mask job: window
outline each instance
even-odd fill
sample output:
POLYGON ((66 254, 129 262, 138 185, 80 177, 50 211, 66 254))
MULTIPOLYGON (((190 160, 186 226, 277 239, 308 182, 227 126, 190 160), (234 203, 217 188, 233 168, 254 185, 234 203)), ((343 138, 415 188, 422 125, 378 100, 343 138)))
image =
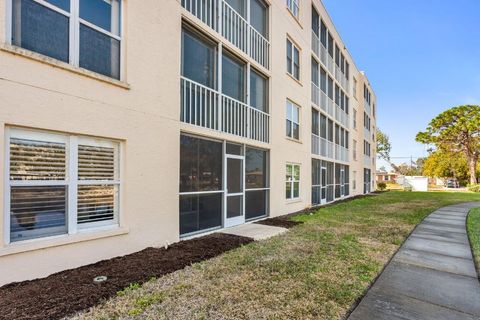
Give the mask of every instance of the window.
POLYGON ((299 131, 300 124, 299 120, 300 114, 300 107, 299 107, 293 103, 287 100, 286 113, 286 136, 294 139, 299 140, 299 131))
POLYGON ((264 112, 268 113, 268 80, 264 76, 252 69, 251 68, 250 75, 250 105, 255 108, 264 112))
POLYGON ((317 37, 319 36, 320 28, 320 17, 318 13, 314 7, 312 5, 312 30, 317 37))
POLYGON ((287 72, 295 78, 295 79, 300 80, 300 52, 297 46, 294 44, 288 39, 287 40, 287 72))
POLYGON ((356 100, 357 98, 357 81, 355 77, 353 77, 353 95, 356 100))
POLYGON ((327 94, 327 75, 326 71, 322 68, 320 68, 320 89, 321 89, 323 93, 327 94))
POLYGON ((317 61, 312 57, 311 68, 311 79, 313 84, 318 88, 319 86, 319 65, 317 61))
POLYGON ((299 1, 301 0, 287 0, 287 6, 291 13, 298 19, 299 17, 299 1))
POLYGON ((267 19, 268 15, 267 6, 264 1, 260 0, 250 0, 250 23, 256 31, 257 31, 263 36, 268 39, 268 26, 267 19))
POLYGON ((357 141, 355 140, 353 140, 353 160, 356 161, 357 159, 357 141))
POLYGON ((286 199, 297 199, 299 198, 300 186, 300 165, 296 164, 287 164, 286 167, 286 199))
POLYGON ((319 136, 319 113, 316 109, 312 108, 312 134, 319 136))
POLYGON ((180 234, 183 235, 222 226, 222 212, 223 187, 222 183, 223 175, 223 143, 218 141, 202 139, 185 135, 181 135, 180 142, 180 234))
POLYGON ((365 139, 364 144, 364 155, 368 156, 369 158, 371 155, 371 147, 370 143, 368 143, 365 139))
POLYGON ((224 52, 222 59, 222 92, 228 96, 242 102, 246 102, 246 89, 245 77, 246 65, 232 56, 224 52))
POLYGON ((51 0, 47 1, 33 0, 11 0, 12 4, 12 13, 11 38, 12 44, 53 58, 83 68, 120 80, 121 30, 121 0, 51 0), (79 10, 73 10, 78 6, 79 10))
POLYGON ((245 18, 246 16, 246 0, 226 0, 226 1, 230 7, 231 7, 243 17, 245 18))
POLYGON ((7 134, 9 145, 7 168, 9 175, 7 189, 9 229, 9 242, 14 242, 57 235, 76 233, 80 229, 111 225, 118 225, 120 176, 119 169, 119 143, 113 141, 63 134, 53 134, 46 132, 13 128, 7 128, 7 134))
POLYGON ((355 190, 356 190, 356 186, 357 180, 356 181, 357 172, 355 171, 353 171, 352 176, 353 174, 352 181, 352 189, 355 190))
POLYGON ((216 58, 217 54, 216 49, 216 44, 210 41, 205 40, 189 30, 183 29, 182 32, 182 59, 181 70, 182 76, 208 87, 214 89, 216 85, 215 81, 216 77, 216 58))
POLYGON ((320 40, 324 48, 327 48, 327 32, 328 34, 327 28, 322 19, 320 26, 320 40))
POLYGON ((356 129, 357 129, 357 110, 355 109, 353 109, 353 128, 356 129))
POLYGON ((334 43, 333 36, 328 31, 328 52, 331 58, 335 57, 334 56, 334 43))

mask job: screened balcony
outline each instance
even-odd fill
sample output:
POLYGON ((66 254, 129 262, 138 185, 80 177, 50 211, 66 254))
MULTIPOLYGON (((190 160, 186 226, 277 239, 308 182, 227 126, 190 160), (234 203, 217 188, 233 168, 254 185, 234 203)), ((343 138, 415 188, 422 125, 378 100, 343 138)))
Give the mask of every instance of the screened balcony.
POLYGON ((220 34, 235 46, 248 55, 258 63, 268 69, 270 65, 270 54, 269 56, 270 44, 268 38, 268 6, 261 0, 242 0, 238 1, 228 0, 181 0, 182 6, 188 11, 220 34))
POLYGON ((180 120, 185 123, 267 143, 269 142, 269 125, 270 117, 268 113, 268 78, 234 55, 227 51, 220 45, 186 26, 182 29, 182 57, 180 87, 181 105, 180 120))
POLYGON ((186 123, 226 133, 267 143, 269 142, 269 124, 270 118, 269 114, 228 96, 182 76, 181 81, 181 121, 186 123))
POLYGON ((334 143, 330 141, 315 134, 312 134, 312 154, 318 155, 329 158, 333 159, 334 157, 334 143))

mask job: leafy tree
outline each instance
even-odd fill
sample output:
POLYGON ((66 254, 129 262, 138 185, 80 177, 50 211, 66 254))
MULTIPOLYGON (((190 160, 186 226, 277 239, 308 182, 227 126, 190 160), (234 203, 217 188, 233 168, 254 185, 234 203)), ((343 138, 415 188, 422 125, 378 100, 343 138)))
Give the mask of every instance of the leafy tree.
POLYGON ((378 145, 376 145, 378 158, 379 158, 387 162, 393 169, 396 173, 399 173, 399 167, 392 162, 390 156, 391 149, 391 145, 390 140, 388 135, 384 133, 378 128, 377 128, 376 132, 377 144, 378 145))
POLYGON ((424 132, 419 132, 416 137, 416 141, 426 144, 434 145, 439 150, 447 152, 460 153, 465 155, 469 169, 470 183, 474 185, 477 181, 476 174, 476 169, 480 154, 480 106, 476 105, 466 105, 464 106, 455 107, 443 112, 432 120, 424 132))
MULTIPOLYGON (((424 164, 423 171, 423 175, 431 177, 448 178, 455 178, 460 181, 467 182, 469 178, 469 170, 467 160, 463 153, 456 153, 445 151, 438 150, 431 153, 426 160, 424 164)), ((480 164, 477 164, 477 168, 476 172, 477 178, 480 174, 480 164)))

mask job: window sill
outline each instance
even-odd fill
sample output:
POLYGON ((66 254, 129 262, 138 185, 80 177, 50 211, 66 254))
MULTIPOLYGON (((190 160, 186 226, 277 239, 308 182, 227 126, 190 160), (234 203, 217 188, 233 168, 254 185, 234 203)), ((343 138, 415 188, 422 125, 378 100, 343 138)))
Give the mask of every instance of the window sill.
POLYGON ((0 249, 0 257, 26 252, 55 247, 88 241, 111 237, 128 234, 130 229, 116 226, 109 226, 107 227, 102 227, 86 230, 79 230, 78 234, 68 235, 69 234, 39 239, 34 239, 17 242, 6 245, 4 248, 0 249))
POLYGON ((298 17, 294 15, 292 11, 290 10, 288 6, 286 7, 287 11, 290 15, 295 21, 299 26, 302 30, 303 28, 303 27, 300 21, 300 13, 299 11, 299 15, 298 17))
POLYGON ((303 144, 303 142, 299 139, 292 138, 287 136, 286 138, 289 142, 290 141, 300 144, 303 144))
POLYGON ((303 87, 303 85, 301 81, 293 76, 293 75, 288 72, 286 72, 287 75, 299 85, 303 87))
POLYGON ((97 73, 86 69, 74 66, 68 63, 63 62, 47 56, 25 49, 11 45, 5 44, 0 44, 0 51, 2 51, 36 61, 58 68, 100 81, 125 89, 129 89, 131 88, 129 84, 123 81, 117 80, 97 73))
POLYGON ((294 204, 302 202, 302 199, 300 198, 295 198, 293 199, 287 199, 286 202, 287 206, 289 204, 294 204))

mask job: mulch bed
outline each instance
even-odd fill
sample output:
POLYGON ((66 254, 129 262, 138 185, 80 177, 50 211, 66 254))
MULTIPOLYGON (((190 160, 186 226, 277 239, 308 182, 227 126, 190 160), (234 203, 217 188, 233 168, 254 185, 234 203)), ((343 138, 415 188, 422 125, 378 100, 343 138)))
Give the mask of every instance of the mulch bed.
POLYGON ((288 229, 303 223, 304 222, 292 221, 294 220, 289 220, 289 218, 279 217, 274 217, 276 218, 271 218, 255 222, 257 224, 267 225, 269 226, 282 227, 288 229))
POLYGON ((154 277, 159 277, 183 268, 194 263, 212 258, 230 250, 252 242, 250 238, 217 233, 206 236, 173 244, 168 249, 160 248, 148 248, 139 252, 124 256, 103 261, 90 265, 57 273, 45 278, 6 285, 0 288, 0 319, 10 320, 15 319, 59 319, 94 306, 106 299, 115 296, 117 292, 134 283, 142 284, 154 277), (107 276, 108 280, 101 284, 95 284, 92 279, 97 276, 107 276))

